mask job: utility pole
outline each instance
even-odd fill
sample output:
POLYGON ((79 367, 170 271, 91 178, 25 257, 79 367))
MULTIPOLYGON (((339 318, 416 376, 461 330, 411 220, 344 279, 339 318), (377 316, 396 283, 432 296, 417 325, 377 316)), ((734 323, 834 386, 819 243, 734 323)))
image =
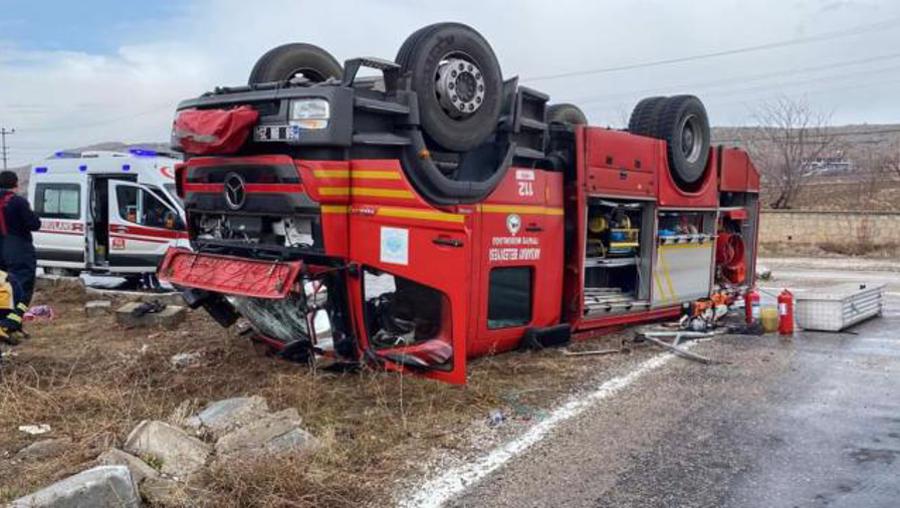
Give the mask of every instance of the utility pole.
POLYGON ((8 149, 6 143, 6 136, 16 133, 14 128, 8 129, 4 128, 0 128, 0 154, 2 157, 3 171, 7 170, 7 163, 8 149))

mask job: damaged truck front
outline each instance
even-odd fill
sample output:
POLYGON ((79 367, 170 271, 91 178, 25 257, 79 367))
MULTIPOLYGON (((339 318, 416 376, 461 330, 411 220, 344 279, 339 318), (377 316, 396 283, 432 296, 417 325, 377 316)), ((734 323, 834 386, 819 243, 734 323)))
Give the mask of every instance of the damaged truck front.
MULTIPOLYGON (((160 265, 159 276, 181 288, 191 307, 203 307, 223 326, 232 326, 241 315, 252 324, 254 336, 292 359, 326 358, 341 362, 369 361, 399 370, 413 369, 450 382, 464 383, 470 285, 473 204, 495 187, 512 162, 511 130, 504 138, 496 133, 502 100, 522 100, 514 81, 504 84, 490 48, 474 31, 461 25, 443 24, 439 36, 449 31, 464 35, 462 48, 451 49, 428 73, 437 72, 446 78, 439 90, 430 89, 424 115, 444 114, 451 143, 461 143, 444 163, 431 159, 432 140, 421 130, 420 105, 412 66, 427 56, 408 59, 406 65, 372 58, 348 60, 343 67, 322 49, 304 44, 286 44, 264 55, 253 70, 248 86, 221 88, 180 104, 173 124, 172 145, 187 156, 177 170, 178 191, 186 207, 192 250, 172 249, 160 265), (356 75, 363 66, 376 70, 381 76, 360 78, 356 75), (460 163, 460 153, 477 152, 469 164, 460 163), (450 174, 468 168, 474 177, 458 178, 450 174)), ((432 45, 438 40, 433 37, 418 44, 432 45)))

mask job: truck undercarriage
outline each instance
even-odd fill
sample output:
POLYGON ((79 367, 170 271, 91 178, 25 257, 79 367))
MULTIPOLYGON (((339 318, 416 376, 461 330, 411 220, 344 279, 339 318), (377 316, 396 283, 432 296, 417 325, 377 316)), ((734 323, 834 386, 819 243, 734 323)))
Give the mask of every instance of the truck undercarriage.
POLYGON ((178 191, 185 204, 193 250, 172 249, 159 268, 160 277, 184 288, 189 304, 207 309, 223 326, 231 326, 241 315, 252 324, 256 336, 291 358, 370 363, 463 384, 467 358, 518 348, 524 334, 585 334, 614 325, 678 316, 683 303, 710 296, 716 286, 737 288, 752 282, 756 245, 758 176, 744 151, 709 146, 709 130, 703 105, 693 96, 655 97, 637 104, 628 133, 588 126, 574 105, 547 106, 548 96, 503 79, 489 45, 473 29, 453 23, 432 25, 411 35, 393 62, 371 58, 351 59, 342 67, 321 49, 306 45, 285 45, 261 57, 247 86, 222 88, 180 104, 173 129, 173 146, 187 154, 177 170, 178 191), (366 66, 382 74, 376 78, 356 76, 366 66))

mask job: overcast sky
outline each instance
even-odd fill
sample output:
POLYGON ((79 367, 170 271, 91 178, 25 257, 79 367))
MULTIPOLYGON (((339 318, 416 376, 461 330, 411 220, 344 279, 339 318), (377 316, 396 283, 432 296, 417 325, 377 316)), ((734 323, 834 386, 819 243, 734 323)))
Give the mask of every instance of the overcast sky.
POLYGON ((175 103, 220 85, 244 83, 255 60, 269 48, 290 41, 312 42, 332 52, 338 59, 370 55, 392 58, 407 35, 424 24, 450 20, 471 24, 489 40, 498 56, 505 77, 520 75, 526 84, 549 93, 554 101, 581 104, 593 124, 621 126, 636 101, 644 96, 674 93, 694 93, 704 100, 714 125, 752 124, 754 105, 778 95, 805 97, 816 109, 833 112, 834 123, 900 123, 900 3, 895 0, 761 0, 569 1, 565 0, 503 1, 352 0, 284 1, 246 0, 134 1, 120 0, 40 1, 0 0, 0 126, 18 130, 9 140, 11 166, 38 160, 58 149, 105 141, 167 141, 175 103), (643 64, 719 52, 729 54, 647 66, 643 64), (591 70, 604 72, 575 75, 569 73, 591 70), (529 79, 563 74, 555 79, 529 79), (729 51, 762 46, 759 50, 729 51))

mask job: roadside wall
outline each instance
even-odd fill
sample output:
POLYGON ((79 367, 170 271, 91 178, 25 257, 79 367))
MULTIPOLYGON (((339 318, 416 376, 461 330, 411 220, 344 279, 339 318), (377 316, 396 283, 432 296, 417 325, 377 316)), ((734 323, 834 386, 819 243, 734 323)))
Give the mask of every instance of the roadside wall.
POLYGON ((789 243, 811 245, 826 243, 849 245, 864 243, 880 245, 893 245, 900 244, 900 212, 891 213, 850 211, 799 211, 763 210, 761 216, 760 243, 789 243))

